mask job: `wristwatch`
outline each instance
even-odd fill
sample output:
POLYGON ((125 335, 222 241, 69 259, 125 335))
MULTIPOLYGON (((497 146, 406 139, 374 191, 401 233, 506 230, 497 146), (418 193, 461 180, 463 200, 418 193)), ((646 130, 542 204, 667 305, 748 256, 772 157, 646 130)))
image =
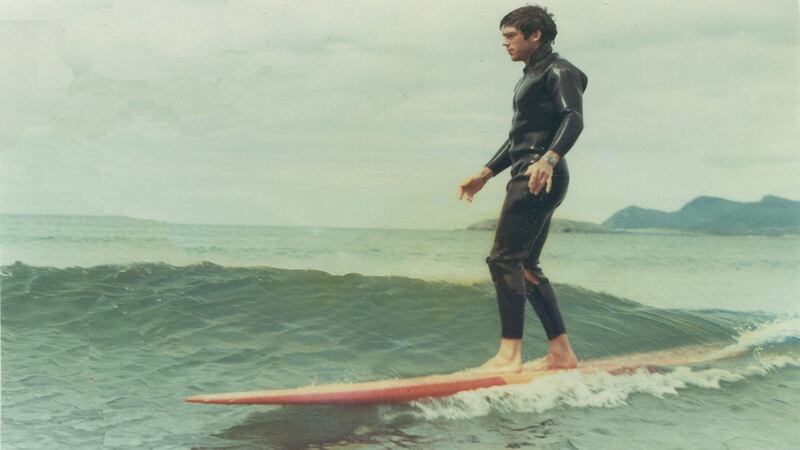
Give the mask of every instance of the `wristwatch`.
POLYGON ((558 161, 554 156, 550 155, 545 155, 541 158, 544 160, 548 163, 553 167, 555 167, 558 162, 558 161))

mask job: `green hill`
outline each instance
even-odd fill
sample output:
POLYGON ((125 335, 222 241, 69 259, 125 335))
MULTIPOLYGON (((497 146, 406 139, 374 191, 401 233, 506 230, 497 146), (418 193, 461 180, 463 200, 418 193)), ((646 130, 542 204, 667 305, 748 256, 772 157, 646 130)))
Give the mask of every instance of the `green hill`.
POLYGON ((678 211, 668 212, 631 206, 618 211, 601 225, 606 228, 618 230, 645 229, 667 229, 722 234, 791 234, 800 233, 800 202, 769 195, 758 202, 737 202, 721 198, 704 196, 698 197, 688 203, 678 211))

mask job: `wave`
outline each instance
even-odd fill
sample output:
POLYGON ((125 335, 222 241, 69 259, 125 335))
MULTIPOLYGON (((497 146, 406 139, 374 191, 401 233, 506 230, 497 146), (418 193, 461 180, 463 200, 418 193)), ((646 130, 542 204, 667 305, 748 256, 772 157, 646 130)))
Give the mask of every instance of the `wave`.
MULTIPOLYGON (((393 276, 333 275, 320 271, 260 267, 234 268, 205 263, 186 266, 143 264, 59 268, 31 266, 21 263, 0 267, 0 283, 4 381, 15 387, 35 382, 34 373, 73 373, 58 389, 67 393, 69 383, 97 376, 98 388, 125 393, 133 379, 150 389, 160 387, 162 394, 242 390, 243 386, 293 387, 333 382, 352 382, 454 372, 486 360, 496 349, 499 325, 493 287, 490 283, 461 284, 393 276)), ((669 397, 691 388, 713 389, 774 371, 800 366, 800 319, 753 312, 664 309, 567 284, 555 284, 573 346, 581 359, 663 350, 690 345, 713 344, 726 354, 749 353, 732 364, 714 363, 677 368, 664 374, 642 371, 621 375, 565 371, 529 384, 466 392, 444 399, 416 402, 406 406, 417 417, 447 419, 474 417, 500 412, 539 412, 564 406, 606 408, 625 405, 634 394, 669 397)), ((546 351, 546 341, 533 313, 529 311, 523 359, 532 359, 546 351)), ((377 410, 389 420, 407 410, 381 407, 377 410)))
MULTIPOLYGON (((421 358, 442 364, 440 355, 420 349, 447 336, 454 349, 476 350, 495 340, 499 327, 493 286, 489 282, 462 284, 392 276, 334 275, 314 270, 294 270, 265 267, 224 267, 210 263, 181 266, 158 263, 59 268, 39 267, 18 263, 0 268, 3 326, 11 330, 35 328, 50 329, 53 333, 74 332, 91 322, 92 332, 110 346, 124 346, 138 340, 147 345, 184 345, 186 355, 199 352, 196 345, 187 345, 187 339, 206 340, 202 350, 213 349, 216 341, 247 342, 248 336, 272 336, 288 332, 288 347, 295 352, 357 351, 353 347, 421 358)), ((573 344, 581 357, 595 357, 709 343, 735 343, 734 337, 776 318, 765 313, 716 310, 682 310, 654 308, 629 300, 567 284, 555 285, 573 344)), ((536 318, 529 307, 526 318, 531 351, 541 351, 544 340, 536 318)), ((446 360, 454 370, 460 368, 457 360, 446 360)))

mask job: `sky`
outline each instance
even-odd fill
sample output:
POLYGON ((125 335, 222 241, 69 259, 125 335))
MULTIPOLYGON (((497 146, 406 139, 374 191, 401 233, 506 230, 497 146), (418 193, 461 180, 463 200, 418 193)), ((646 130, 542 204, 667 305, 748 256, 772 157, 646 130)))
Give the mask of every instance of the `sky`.
MULTIPOLYGON (((508 12, 525 3, 505 1, 99 1, 48 1, 6 0, 0 3, 0 182, 0 213, 118 215, 180 223, 201 223, 454 229, 498 216, 509 172, 498 174, 470 204, 456 199, 459 182, 481 169, 505 139, 510 128, 512 91, 524 64, 510 61, 501 44, 499 21, 508 12)), ((797 0, 561 1, 541 1, 555 16, 559 32, 553 48, 589 76, 584 99, 584 132, 567 156, 571 177, 568 195, 554 216, 599 223, 630 204, 673 212, 700 194, 750 202, 769 194, 800 200, 800 107, 800 25, 797 0)))

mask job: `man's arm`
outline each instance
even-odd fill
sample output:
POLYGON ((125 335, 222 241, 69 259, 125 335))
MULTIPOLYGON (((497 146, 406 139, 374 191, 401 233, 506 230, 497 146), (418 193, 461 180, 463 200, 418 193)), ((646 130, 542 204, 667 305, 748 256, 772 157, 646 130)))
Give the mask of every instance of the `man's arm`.
POLYGON ((469 202, 471 202, 475 194, 494 176, 498 173, 511 165, 509 150, 511 146, 511 139, 508 138, 486 165, 482 167, 478 174, 472 176, 464 180, 459 187, 459 199, 465 199, 469 202))
POLYGON ((552 99, 561 117, 561 121, 555 133, 548 150, 543 157, 527 168, 525 175, 529 176, 529 189, 534 195, 538 195, 543 187, 548 194, 551 189, 553 168, 570 149, 577 140, 583 129, 582 106, 582 94, 586 87, 588 81, 584 73, 569 65, 561 65, 555 67, 548 80, 548 85, 552 99))
POLYGON ((561 116, 561 120, 548 149, 562 157, 569 151, 577 140, 583 129, 582 104, 582 94, 587 84, 587 78, 583 73, 571 66, 557 66, 553 71, 548 80, 548 86, 554 103, 561 116))
POLYGON ((508 138, 501 146, 492 158, 485 165, 485 167, 490 169, 492 173, 490 177, 499 173, 511 165, 511 160, 509 151, 511 147, 511 138, 508 138))
POLYGON ((475 194, 482 189, 486 182, 487 182, 498 173, 511 165, 511 160, 509 152, 511 145, 511 139, 509 137, 490 160, 477 174, 464 180, 459 187, 459 199, 465 199, 469 202, 471 202, 475 194))

